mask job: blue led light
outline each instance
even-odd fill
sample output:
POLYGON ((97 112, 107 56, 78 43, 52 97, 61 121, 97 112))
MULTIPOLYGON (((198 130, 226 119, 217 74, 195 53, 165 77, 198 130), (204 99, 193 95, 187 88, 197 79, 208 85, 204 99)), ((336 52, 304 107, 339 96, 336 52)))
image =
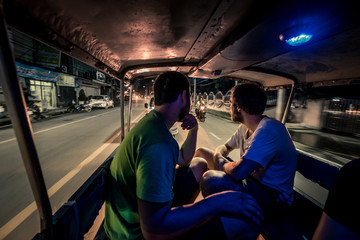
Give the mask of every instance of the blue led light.
POLYGON ((302 33, 297 36, 292 37, 288 39, 285 39, 285 41, 288 45, 293 46, 299 46, 309 41, 312 37, 312 35, 303 33, 302 33))

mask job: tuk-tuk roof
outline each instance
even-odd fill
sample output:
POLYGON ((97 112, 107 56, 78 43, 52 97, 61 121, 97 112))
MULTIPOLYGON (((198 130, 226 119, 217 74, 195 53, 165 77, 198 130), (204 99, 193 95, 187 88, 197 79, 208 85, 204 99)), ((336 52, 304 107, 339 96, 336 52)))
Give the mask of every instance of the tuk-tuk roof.
POLYGON ((360 29, 359 4, 349 0, 282 0, 272 1, 250 0, 229 0, 225 1, 211 0, 183 1, 169 0, 110 0, 104 1, 74 0, 3 0, 4 12, 8 25, 27 34, 117 78, 129 80, 138 77, 152 77, 164 71, 175 70, 195 78, 214 78, 227 77, 235 80, 256 81, 267 87, 275 87, 294 83, 321 85, 352 82, 360 76, 360 68, 356 66, 360 61, 360 29), (300 46, 290 46, 283 40, 298 30, 312 35, 309 42, 300 46))

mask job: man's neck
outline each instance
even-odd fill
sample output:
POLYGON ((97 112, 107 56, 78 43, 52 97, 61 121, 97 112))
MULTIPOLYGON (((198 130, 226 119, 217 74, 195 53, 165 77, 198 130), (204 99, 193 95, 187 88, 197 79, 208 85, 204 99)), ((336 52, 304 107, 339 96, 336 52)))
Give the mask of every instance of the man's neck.
POLYGON ((248 115, 244 117, 244 123, 242 124, 246 125, 249 130, 249 137, 255 131, 258 126, 260 122, 265 116, 263 115, 249 115, 248 113, 248 115))
POLYGON ((155 111, 162 116, 162 117, 165 121, 166 124, 169 129, 173 126, 176 121, 178 121, 178 112, 176 108, 176 107, 171 104, 164 104, 160 106, 155 106, 155 111))

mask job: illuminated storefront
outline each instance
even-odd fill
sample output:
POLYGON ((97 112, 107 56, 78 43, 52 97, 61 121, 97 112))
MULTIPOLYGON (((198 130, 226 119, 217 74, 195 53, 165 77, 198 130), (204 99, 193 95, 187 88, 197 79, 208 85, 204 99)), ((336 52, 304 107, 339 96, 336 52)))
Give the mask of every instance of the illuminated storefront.
POLYGON ((57 107, 56 87, 55 83, 60 80, 59 74, 55 72, 37 67, 27 65, 16 62, 18 74, 21 78, 24 83, 22 82, 23 88, 26 86, 27 89, 24 89, 28 94, 26 101, 37 100, 41 102, 42 112, 46 109, 53 109, 57 107))

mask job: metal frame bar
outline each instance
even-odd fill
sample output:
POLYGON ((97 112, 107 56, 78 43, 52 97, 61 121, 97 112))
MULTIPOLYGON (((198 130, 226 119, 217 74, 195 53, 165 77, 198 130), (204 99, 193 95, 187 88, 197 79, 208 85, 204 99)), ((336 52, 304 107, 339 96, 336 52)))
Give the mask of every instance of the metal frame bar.
POLYGON ((124 109, 125 104, 124 103, 125 99, 124 94, 124 81, 125 80, 121 79, 120 84, 120 108, 121 108, 120 112, 121 130, 121 142, 122 142, 125 136, 125 129, 124 118, 125 120, 124 113, 124 109))
POLYGON ((292 84, 290 95, 289 95, 286 107, 284 111, 282 121, 281 121, 284 125, 286 122, 286 121, 288 114, 290 110, 290 107, 294 97, 295 91, 295 81, 293 81, 292 84))
POLYGON ((132 97, 134 85, 132 83, 130 86, 129 102, 128 120, 127 123, 127 134, 130 130, 131 126, 132 108, 132 97))
POLYGON ((20 83, 18 78, 17 71, 11 45, 8 37, 7 26, 4 15, 2 0, 0 4, 0 82, 4 90, 4 94, 8 110, 20 149, 24 164, 31 187, 39 213, 41 229, 40 239, 52 239, 53 234, 52 229, 52 212, 50 203, 37 152, 34 140, 33 132, 28 114, 26 110, 26 104, 20 83))

